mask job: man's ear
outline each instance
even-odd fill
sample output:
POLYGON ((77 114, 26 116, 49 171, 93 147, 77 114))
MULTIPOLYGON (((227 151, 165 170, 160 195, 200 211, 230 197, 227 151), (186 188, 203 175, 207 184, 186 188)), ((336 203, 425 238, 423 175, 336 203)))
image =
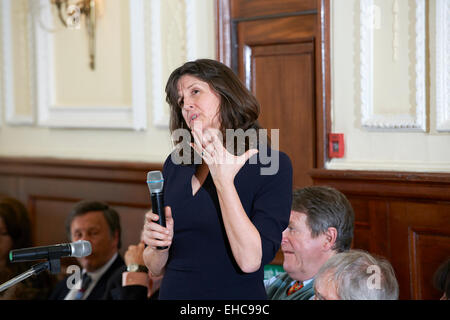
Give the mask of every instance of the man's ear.
POLYGON ((325 237, 325 241, 323 247, 324 250, 333 250, 337 237, 337 229, 333 227, 329 227, 325 233, 324 232, 325 237))

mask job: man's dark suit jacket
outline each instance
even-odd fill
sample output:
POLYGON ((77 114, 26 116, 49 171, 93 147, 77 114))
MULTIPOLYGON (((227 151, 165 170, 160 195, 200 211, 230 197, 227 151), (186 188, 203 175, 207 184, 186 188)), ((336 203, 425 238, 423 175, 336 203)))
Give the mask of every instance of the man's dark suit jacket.
MULTIPOLYGON (((107 291, 107 286, 109 279, 113 276, 117 269, 122 269, 125 265, 124 261, 119 254, 114 261, 104 274, 101 277, 89 295, 86 300, 105 300, 109 295, 107 291)), ((68 288, 66 283, 68 276, 57 284, 54 289, 49 298, 49 300, 63 300, 69 292, 69 288, 68 288)))
POLYGON ((159 295, 159 290, 153 293, 153 294, 150 298, 146 297, 148 292, 147 287, 139 285, 122 286, 122 273, 126 271, 127 267, 123 267, 117 269, 113 275, 109 279, 106 292, 107 296, 104 298, 107 300, 157 300, 159 295))

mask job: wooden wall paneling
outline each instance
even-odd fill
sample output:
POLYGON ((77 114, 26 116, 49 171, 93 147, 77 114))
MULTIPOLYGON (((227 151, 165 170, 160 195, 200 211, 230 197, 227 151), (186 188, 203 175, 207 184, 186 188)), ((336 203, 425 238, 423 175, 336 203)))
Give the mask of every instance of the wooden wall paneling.
POLYGON ((370 233, 370 245, 368 250, 372 253, 389 259, 391 256, 391 251, 390 244, 391 242, 389 230, 390 230, 389 219, 389 204, 387 201, 380 199, 366 199, 369 205, 370 233))
POLYGON ((400 299, 437 299, 441 294, 434 289, 431 282, 433 274, 439 265, 450 256, 450 188, 450 174, 446 173, 379 172, 327 170, 321 169, 310 170, 315 185, 326 185, 334 187, 346 194, 355 210, 356 221, 354 247, 364 249, 387 258, 393 266, 400 286, 400 299), (368 229, 361 228, 367 219, 367 209, 369 214, 368 229))
POLYGON ((355 222, 353 246, 352 247, 356 249, 362 249, 386 258, 390 257, 388 227, 388 210, 386 201, 378 199, 372 199, 367 197, 353 196, 350 194, 346 194, 355 212, 355 222))
POLYGON ((79 199, 75 199, 52 197, 45 196, 29 195, 28 198, 28 208, 32 225, 32 232, 33 242, 35 246, 39 246, 50 245, 58 243, 69 242, 64 226, 67 215, 72 207, 79 199))
POLYGON ((369 251, 370 245, 370 236, 371 238, 370 228, 369 224, 356 221, 354 227, 354 236, 352 244, 352 248, 355 249, 360 249, 369 251))
POLYGON ((124 204, 120 205, 113 202, 111 202, 113 207, 118 211, 120 216, 122 228, 122 247, 120 251, 123 255, 127 249, 129 245, 134 244, 138 244, 140 241, 140 237, 141 233, 144 223, 144 217, 146 212, 151 209, 151 202, 144 207, 136 207, 124 204))
POLYGON ((2 182, 0 185, 0 195, 9 195, 13 194, 18 195, 20 190, 18 182, 19 182, 17 178, 12 176, 5 176, 3 177, 2 178, 2 182))
POLYGON ((352 248, 362 249, 369 250, 370 246, 370 229, 371 227, 369 217, 369 206, 368 202, 363 199, 356 197, 348 197, 348 198, 352 205, 355 214, 354 233, 354 238, 352 244, 352 248))
POLYGON ((246 1, 238 0, 231 0, 231 9, 233 17, 252 17, 276 15, 289 14, 293 12, 310 11, 316 11, 317 7, 317 0, 275 0, 244 0, 246 1))
POLYGON ((0 157, 0 175, 18 177, 54 177, 60 179, 71 179, 73 178, 82 180, 115 181, 134 182, 138 183, 146 180, 146 172, 150 170, 162 170, 162 164, 140 163, 109 161, 79 160, 44 158, 0 157))
POLYGON ((431 291, 431 280, 434 272, 442 261, 450 256, 450 201, 446 203, 434 203, 429 201, 419 202, 411 200, 409 201, 392 201, 390 204, 390 233, 392 252, 390 259, 396 267, 397 276, 402 288, 410 287, 408 291, 404 290, 400 294, 402 299, 428 299, 432 297, 426 295, 431 291))
POLYGON ((433 287, 432 282, 432 277, 440 264, 450 257, 450 232, 441 230, 422 228, 410 228, 409 230, 411 275, 412 281, 412 295, 414 299, 425 299, 423 298, 438 300, 443 294, 433 287))
POLYGON ((25 191, 28 195, 28 203, 31 203, 30 213, 34 223, 33 233, 36 246, 67 241, 64 226, 65 218, 75 203, 84 199, 104 201, 116 209, 121 217, 122 235, 123 246, 120 253, 123 253, 130 244, 137 243, 142 226, 144 213, 152 206, 146 183, 136 184, 116 182, 115 183, 100 181, 78 180, 36 179, 30 178, 24 185, 25 191), (47 224, 52 221, 51 225, 47 224))
POLYGON ((121 218, 122 234, 122 248, 120 252, 124 253, 128 245, 138 242, 145 212, 151 208, 151 201, 146 182, 147 172, 151 170, 162 170, 162 164, 156 164, 74 160, 46 159, 26 159, 1 157, 0 162, 0 192, 17 198, 27 205, 32 223, 33 240, 35 245, 46 245, 68 241, 64 227, 66 217, 73 205, 80 200, 87 199, 105 201, 117 210, 121 218))
POLYGON ((382 199, 388 198, 407 199, 412 199, 412 198, 437 201, 441 200, 446 201, 450 200, 450 194, 448 191, 450 184, 450 173, 429 173, 407 172, 375 171, 340 170, 313 169, 308 172, 314 180, 314 184, 329 185, 337 188, 346 194, 350 194, 382 199))
MULTIPOLYGON (((29 195, 28 206, 32 222, 32 227, 33 240, 35 246, 48 245, 58 243, 69 242, 70 240, 67 236, 65 228, 65 221, 68 214, 77 201, 82 199, 74 199, 29 195)), ((122 232, 122 246, 119 252, 123 255, 129 245, 138 243, 140 240, 140 234, 143 224, 145 212, 151 207, 150 203, 145 206, 141 205, 122 203, 109 200, 103 200, 113 207, 119 214, 121 222, 122 232)))

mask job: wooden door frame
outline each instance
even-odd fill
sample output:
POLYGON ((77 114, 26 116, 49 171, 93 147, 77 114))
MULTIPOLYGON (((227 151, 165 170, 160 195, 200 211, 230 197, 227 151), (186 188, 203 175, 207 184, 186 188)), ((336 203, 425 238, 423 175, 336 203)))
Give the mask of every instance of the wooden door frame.
POLYGON ((227 65, 237 72, 237 54, 238 50, 237 39, 237 25, 239 22, 263 19, 278 18, 297 15, 314 14, 318 15, 318 20, 317 30, 319 30, 318 35, 315 39, 315 60, 321 63, 316 63, 316 129, 316 168, 320 169, 325 167, 325 165, 328 160, 328 135, 331 131, 331 89, 330 54, 330 0, 317 0, 317 10, 302 11, 265 16, 251 17, 232 17, 231 12, 231 0, 216 0, 215 4, 216 16, 216 36, 217 40, 216 49, 216 59, 227 65))

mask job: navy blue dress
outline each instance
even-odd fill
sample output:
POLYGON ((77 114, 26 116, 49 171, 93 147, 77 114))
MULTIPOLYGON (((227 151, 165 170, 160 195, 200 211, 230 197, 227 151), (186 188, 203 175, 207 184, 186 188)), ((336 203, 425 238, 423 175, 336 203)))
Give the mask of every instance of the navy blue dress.
POLYGON ((263 283, 264 265, 271 262, 280 246, 283 230, 288 226, 292 199, 292 166, 289 157, 284 153, 269 149, 268 153, 272 157, 279 155, 279 169, 275 175, 262 175, 260 170, 264 167, 268 168, 272 164, 261 164, 259 152, 244 164, 235 177, 234 184, 245 211, 259 232, 262 240, 262 261, 260 269, 252 273, 245 273, 241 271, 234 259, 222 220, 219 202, 213 179, 209 173, 199 191, 193 196, 191 180, 196 170, 196 165, 175 165, 169 155, 163 167, 164 185, 164 204, 171 207, 174 224, 174 235, 164 276, 160 290, 160 299, 180 300, 209 300, 240 299, 263 300, 268 298, 263 283), (258 159, 257 164, 252 164, 254 157, 258 159))

